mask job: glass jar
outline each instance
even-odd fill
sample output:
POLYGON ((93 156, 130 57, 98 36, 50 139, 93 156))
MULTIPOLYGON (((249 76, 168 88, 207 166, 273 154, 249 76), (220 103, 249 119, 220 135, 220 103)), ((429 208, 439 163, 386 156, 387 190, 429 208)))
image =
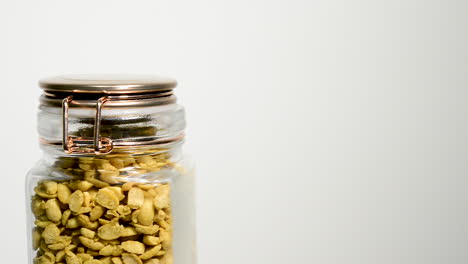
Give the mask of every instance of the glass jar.
POLYGON ((27 175, 26 188, 28 205, 29 263, 46 264, 60 263, 75 264, 189 264, 196 263, 194 221, 194 180, 192 163, 182 154, 185 124, 183 107, 177 104, 172 91, 176 84, 174 80, 150 76, 63 76, 41 80, 40 85, 44 91, 41 97, 38 118, 38 129, 43 157, 27 175))

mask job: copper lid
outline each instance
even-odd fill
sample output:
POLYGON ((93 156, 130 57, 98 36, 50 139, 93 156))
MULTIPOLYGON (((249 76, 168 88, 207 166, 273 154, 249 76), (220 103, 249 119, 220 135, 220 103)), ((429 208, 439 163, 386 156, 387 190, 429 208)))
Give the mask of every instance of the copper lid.
POLYGON ((40 80, 39 84, 42 89, 47 92, 76 93, 96 93, 112 95, 158 92, 172 90, 178 83, 173 79, 163 77, 148 75, 108 74, 110 75, 67 75, 48 78, 40 80))
POLYGON ((149 75, 108 74, 110 75, 71 75, 59 76, 43 79, 39 81, 39 85, 44 91, 41 101, 41 105, 58 106, 62 106, 62 100, 70 96, 73 96, 73 105, 77 107, 94 107, 98 99, 105 96, 107 99, 106 107, 131 107, 148 106, 168 104, 176 102, 172 92, 177 83, 174 79, 149 75))

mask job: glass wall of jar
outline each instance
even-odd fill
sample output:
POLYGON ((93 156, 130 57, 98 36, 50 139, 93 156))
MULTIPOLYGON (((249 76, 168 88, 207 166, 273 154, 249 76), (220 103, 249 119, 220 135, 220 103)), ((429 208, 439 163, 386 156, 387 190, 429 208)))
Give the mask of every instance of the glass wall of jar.
POLYGON ((144 76, 69 76, 46 79, 40 83, 44 90, 38 114, 38 127, 43 157, 27 175, 26 188, 28 205, 29 249, 30 263, 45 264, 61 263, 74 264, 172 264, 196 264, 194 221, 193 167, 182 151, 185 124, 183 107, 177 104, 172 92, 176 82, 169 79, 144 76))

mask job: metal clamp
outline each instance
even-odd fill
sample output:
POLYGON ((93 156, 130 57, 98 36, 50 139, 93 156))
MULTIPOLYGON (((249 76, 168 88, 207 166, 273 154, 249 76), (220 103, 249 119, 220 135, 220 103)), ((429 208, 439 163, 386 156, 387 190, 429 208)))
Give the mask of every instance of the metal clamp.
POLYGON ((109 138, 104 137, 100 137, 101 119, 101 114, 103 105, 110 99, 107 96, 99 98, 96 103, 96 113, 95 118, 93 138, 92 139, 80 137, 75 137, 69 136, 68 131, 69 122, 68 121, 69 117, 68 112, 69 108, 69 104, 73 101, 73 96, 69 96, 64 98, 62 102, 62 108, 63 116, 62 125, 63 133, 62 142, 63 150, 67 153, 71 154, 80 153, 93 153, 97 155, 109 153, 113 148, 113 141, 109 138))

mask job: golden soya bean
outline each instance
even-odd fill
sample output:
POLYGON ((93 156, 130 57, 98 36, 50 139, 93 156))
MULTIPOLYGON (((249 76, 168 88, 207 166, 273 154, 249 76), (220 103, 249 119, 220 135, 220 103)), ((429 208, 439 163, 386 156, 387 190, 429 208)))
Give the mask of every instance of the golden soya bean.
POLYGON ((55 257, 52 253, 48 252, 45 252, 44 255, 36 259, 35 263, 40 264, 54 264, 55 262, 55 257))
POLYGON ((32 238, 33 245, 33 249, 37 249, 39 247, 41 239, 41 232, 37 229, 39 228, 35 228, 33 231, 32 238))
POLYGON ((95 250, 88 249, 86 252, 92 256, 95 257, 99 256, 99 252, 95 250))
POLYGON ((162 220, 158 219, 157 222, 157 224, 161 227, 166 229, 167 231, 170 227, 170 224, 164 220, 162 220))
POLYGON ((117 256, 122 255, 123 251, 120 245, 108 245, 104 247, 99 251, 99 253, 100 255, 105 256, 117 256))
POLYGON ((56 198, 57 196, 57 194, 55 193, 51 194, 46 191, 42 183, 41 185, 37 186, 34 190, 37 195, 43 198, 56 198))
POLYGON ((77 216, 77 219, 81 226, 85 227, 86 228, 94 230, 95 229, 98 227, 98 224, 99 223, 90 221, 89 217, 87 215, 81 214, 77 216))
POLYGON ((153 201, 155 208, 160 209, 168 208, 170 206, 170 202, 169 191, 170 193, 169 185, 159 185, 155 190, 157 195, 154 197, 153 201))
POLYGON ((36 196, 35 195, 32 199, 31 204, 31 208, 33 213, 37 218, 45 213, 45 202, 40 197, 36 196))
POLYGON ((167 214, 163 211, 165 210, 158 210, 157 214, 155 216, 154 221, 158 221, 165 220, 167 216, 167 214))
POLYGON ((92 198, 91 194, 88 192, 83 192, 84 197, 83 204, 82 206, 85 207, 89 207, 91 206, 92 198))
POLYGON ((122 190, 121 187, 115 186, 111 186, 106 188, 109 189, 114 192, 114 193, 120 202, 121 201, 127 196, 124 195, 122 190))
POLYGON ((135 228, 135 230, 139 233, 148 235, 152 235, 159 231, 160 227, 158 225, 146 226, 141 225, 137 224, 134 224, 135 228))
POLYGON ((143 254, 145 251, 145 246, 143 243, 136 241, 126 241, 121 243, 121 248, 130 253, 139 254, 143 254))
POLYGON ((148 156, 140 156, 142 157, 138 157, 137 160, 138 161, 140 166, 143 167, 150 167, 156 164, 156 162, 152 157, 148 156))
POLYGON ((85 174, 85 178, 84 179, 89 182, 93 184, 94 186, 98 188, 102 188, 110 186, 110 184, 106 182, 96 179, 94 177, 95 172, 94 171, 90 173, 86 172, 85 174))
POLYGON ((118 169, 111 164, 109 160, 99 160, 101 161, 99 165, 97 166, 101 169, 107 171, 118 171, 118 169))
POLYGON ((149 260, 144 262, 144 264, 160 264, 160 260, 158 259, 151 259, 149 260))
POLYGON ((167 254, 163 255, 160 259, 160 264, 172 264, 173 262, 173 258, 172 254, 167 254))
POLYGON ((124 227, 122 231, 121 232, 120 236, 122 237, 126 237, 131 236, 138 235, 138 233, 134 227, 124 227))
POLYGON ((111 259, 113 258, 109 257, 105 257, 98 259, 100 260, 102 264, 113 264, 112 260, 111 259))
POLYGON ((54 224, 49 224, 51 225, 46 226, 41 236, 46 244, 50 244, 55 243, 61 232, 59 228, 54 224))
POLYGON ((75 254, 83 261, 92 260, 93 258, 92 256, 86 253, 77 253, 79 254, 75 254))
POLYGON ((66 253, 70 251, 70 252, 74 250, 76 247, 77 249, 77 246, 73 244, 68 246, 64 249, 65 253, 66 253))
POLYGON ((104 208, 98 205, 96 205, 90 212, 90 219, 91 221, 95 221, 101 217, 104 214, 105 210, 104 208))
POLYGON ((55 198, 48 200, 45 205, 46 209, 46 214, 49 220, 55 222, 56 222, 60 221, 62 217, 62 213, 58 202, 55 198))
POLYGON ((88 239, 93 239, 95 235, 95 232, 89 229, 85 228, 81 228, 80 231, 81 234, 85 237, 90 238, 88 239))
POLYGON ((96 202, 100 205, 106 208, 111 209, 115 209, 118 207, 119 203, 119 198, 113 190, 108 187, 99 190, 96 196, 96 202))
POLYGON ((64 211, 62 215, 62 219, 61 220, 62 226, 65 226, 68 220, 71 215, 71 210, 68 209, 64 211))
POLYGON ((124 192, 126 192, 130 190, 133 186, 137 184, 136 182, 127 182, 125 183, 121 186, 121 187, 124 192))
POLYGON ((93 185, 92 183, 85 180, 80 180, 76 181, 72 181, 70 184, 70 188, 72 188, 74 190, 79 190, 83 192, 88 191, 91 187, 92 189, 93 185))
POLYGON ((57 193, 57 182, 51 181, 45 181, 41 184, 43 184, 43 188, 47 194, 52 194, 50 195, 57 193))
POLYGON ((117 209, 117 213, 121 216, 126 216, 131 214, 132 212, 130 208, 130 207, 122 205, 119 205, 117 209))
POLYGON ((157 245, 153 247, 145 252, 141 255, 139 257, 144 260, 149 259, 155 256, 157 256, 161 249, 161 245, 157 245))
POLYGON ((143 264, 142 260, 135 255, 136 254, 123 253, 122 255, 122 259, 124 264, 143 264))
POLYGON ((57 187, 57 196, 61 203, 62 202, 64 204, 68 204, 70 200, 71 192, 69 188, 64 184, 58 184, 57 187))
POLYGON ((74 218, 68 219, 67 223, 66 224, 66 228, 70 229, 74 229, 80 227, 80 224, 77 218, 75 216, 74 218))
POLYGON ((134 187, 130 189, 128 193, 128 200, 127 204, 130 208, 135 209, 136 209, 140 208, 143 204, 145 198, 144 195, 144 191, 138 188, 134 187))
POLYGON ((104 181, 104 182, 112 184, 118 184, 119 182, 118 176, 120 175, 119 171, 113 171, 99 170, 99 176, 100 180, 104 181))
POLYGON ((65 255, 66 263, 69 264, 82 264, 82 260, 76 255, 71 252, 66 252, 66 257, 65 255))
POLYGON ((143 243, 147 245, 152 246, 158 245, 161 241, 160 241, 159 237, 149 235, 145 235, 143 239, 143 243))
POLYGON ((85 252, 85 248, 81 246, 79 247, 77 247, 77 253, 84 253, 85 252))
POLYGON ((48 248, 52 250, 61 250, 65 248, 70 245, 71 241, 71 237, 65 236, 60 236, 56 239, 55 243, 48 245, 48 248))
POLYGON ((71 194, 69 202, 69 207, 71 211, 75 212, 75 213, 79 211, 84 201, 84 195, 82 191, 81 190, 77 190, 71 194))
POLYGON ((113 264, 123 264, 123 260, 122 262, 121 258, 117 257, 114 257, 111 259, 113 264))
POLYGON ((125 167, 123 160, 118 158, 114 158, 110 159, 110 161, 111 165, 117 169, 121 169, 125 167))
POLYGON ((144 201, 140 209, 140 213, 138 216, 138 221, 141 225, 148 226, 152 225, 153 224, 154 214, 154 209, 152 199, 149 197, 145 197, 144 201))
POLYGON ((89 248, 89 249, 96 250, 100 250, 106 246, 102 243, 89 238, 84 236, 80 236, 79 238, 81 243, 85 246, 89 248))
POLYGON ((140 213, 140 209, 136 209, 138 210, 133 211, 131 217, 131 218, 132 223, 136 223, 134 224, 138 223, 138 218, 140 213))
POLYGON ((63 250, 61 250, 57 252, 55 256, 56 262, 60 262, 64 259, 65 255, 65 251, 63 250))
POLYGON ((165 249, 169 249, 172 243, 172 239, 171 235, 167 230, 161 229, 159 231, 159 236, 162 242, 162 247, 165 249))
POLYGON ((89 213, 92 209, 92 208, 88 206, 89 207, 80 207, 80 209, 76 212, 74 213, 79 214, 84 214, 89 213))
POLYGON ((117 223, 109 223, 99 227, 98 232, 98 236, 103 239, 106 240, 111 240, 119 238, 124 229, 125 228, 117 223))

